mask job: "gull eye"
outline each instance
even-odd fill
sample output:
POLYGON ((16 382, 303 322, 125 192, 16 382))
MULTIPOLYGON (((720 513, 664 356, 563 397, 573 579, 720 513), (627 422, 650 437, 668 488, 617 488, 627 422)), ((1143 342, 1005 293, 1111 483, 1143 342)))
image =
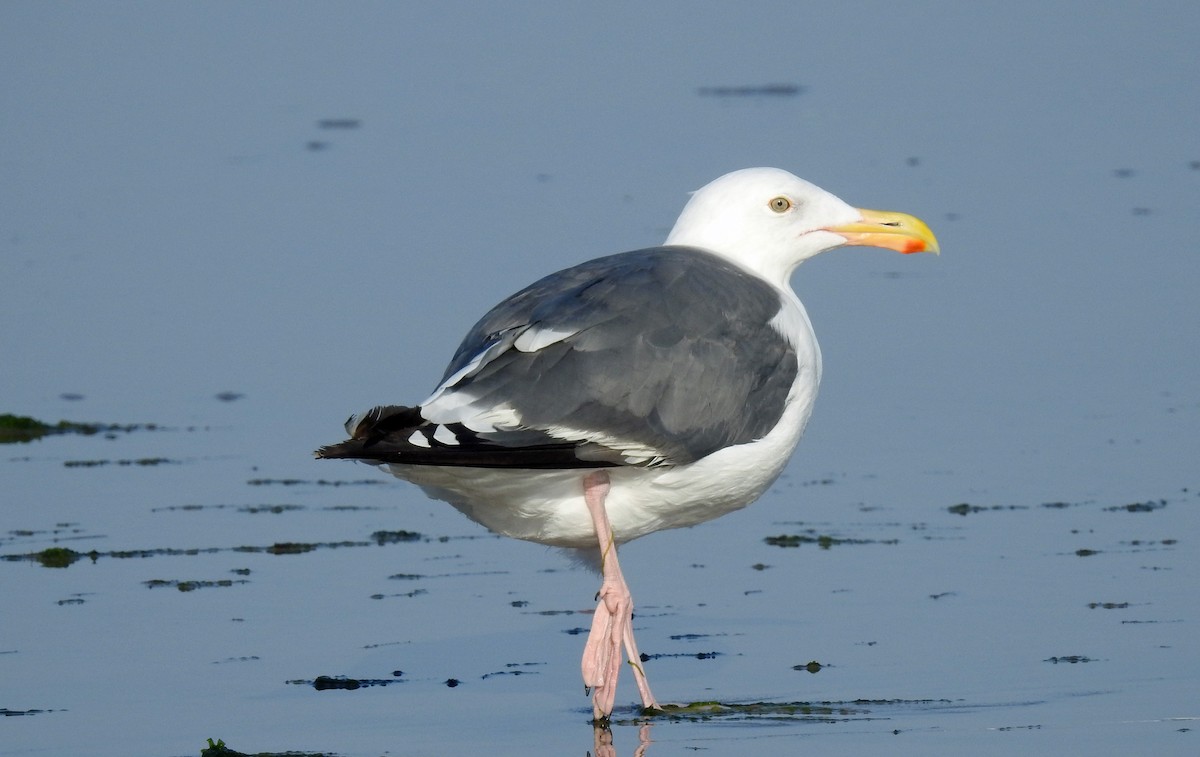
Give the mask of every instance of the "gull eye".
POLYGON ((771 210, 776 213, 785 213, 793 207, 792 201, 786 196, 777 196, 769 201, 768 205, 771 210))

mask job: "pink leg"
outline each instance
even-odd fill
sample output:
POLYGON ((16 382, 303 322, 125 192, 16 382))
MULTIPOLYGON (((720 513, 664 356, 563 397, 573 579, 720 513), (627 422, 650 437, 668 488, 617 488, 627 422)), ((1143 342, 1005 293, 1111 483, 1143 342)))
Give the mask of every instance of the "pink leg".
POLYGON ((584 480, 584 497, 596 530, 601 555, 602 585, 598 595, 599 599, 582 659, 582 670, 585 686, 593 691, 593 712, 596 719, 609 718, 614 705, 616 686, 621 664, 621 648, 624 644, 645 709, 659 707, 650 689, 643 670, 632 627, 632 596, 620 570, 614 537, 605 507, 605 500, 610 487, 610 477, 605 471, 599 471, 586 476, 584 480))

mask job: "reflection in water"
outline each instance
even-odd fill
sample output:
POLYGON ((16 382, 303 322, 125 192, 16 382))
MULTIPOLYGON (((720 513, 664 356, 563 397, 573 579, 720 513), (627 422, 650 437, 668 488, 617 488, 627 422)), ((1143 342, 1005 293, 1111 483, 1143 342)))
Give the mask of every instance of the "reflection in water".
MULTIPOLYGON (((614 744, 611 731, 607 724, 593 722, 593 750, 588 754, 594 757, 617 757, 618 753, 614 744)), ((638 745, 633 752, 634 757, 643 757, 646 753, 651 740, 650 736, 651 724, 645 723, 638 729, 638 745)))

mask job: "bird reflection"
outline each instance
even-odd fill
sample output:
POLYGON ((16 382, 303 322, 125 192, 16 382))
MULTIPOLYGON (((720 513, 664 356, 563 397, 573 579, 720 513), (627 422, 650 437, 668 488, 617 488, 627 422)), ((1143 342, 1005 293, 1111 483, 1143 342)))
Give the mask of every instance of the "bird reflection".
MULTIPOLYGON (((593 721, 593 735, 594 739, 593 750, 588 753, 589 757, 617 757, 618 753, 614 744, 612 732, 608 725, 593 721)), ((650 736, 651 724, 645 723, 638 728, 638 744, 632 753, 634 757, 644 757, 652 740, 650 736)))

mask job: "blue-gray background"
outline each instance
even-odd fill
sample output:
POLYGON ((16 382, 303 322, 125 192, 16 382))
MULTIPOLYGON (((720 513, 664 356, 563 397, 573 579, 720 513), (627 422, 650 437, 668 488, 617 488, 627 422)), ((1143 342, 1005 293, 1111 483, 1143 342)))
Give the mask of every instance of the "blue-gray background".
MULTIPOLYGON (((1130 541, 1173 538, 1164 570, 1123 573, 1133 599, 1151 575, 1179 599, 1195 581, 1197 455, 1200 443, 1200 12, 1194 3, 811 2, 713 3, 72 3, 6 1, 0 15, 0 411, 71 420, 153 423, 208 432, 130 435, 96 451, 97 440, 52 439, 5 455, 4 533, 80 522, 102 549, 227 545, 299 534, 316 542, 382 527, 479 536, 474 526, 401 484, 336 500, 394 506, 374 522, 247 523, 229 513, 208 523, 148 516, 162 506, 262 501, 244 482, 255 475, 309 479, 377 475, 311 463, 310 449, 337 439, 344 416, 375 403, 417 401, 433 386, 459 337, 486 307, 535 277, 593 256, 659 243, 691 190, 729 170, 758 164, 784 167, 861 206, 908 211, 927 219, 943 243, 941 258, 850 248, 807 263, 794 278, 822 343, 827 370, 815 417, 783 484, 745 514, 630 546, 628 573, 642 604, 702 603, 727 574, 693 577, 686 568, 730 551, 739 570, 757 559, 726 542, 734 532, 753 545, 788 522, 825 517, 836 531, 881 508, 893 522, 924 522, 954 503, 1031 506, 1063 500, 1100 519, 1051 527, 1035 519, 977 535, 1000 553, 1045 539, 1018 576, 943 556, 955 580, 979 579, 1002 597, 1063 578, 1045 557, 1095 545, 1047 537, 1102 531, 1104 506, 1169 498, 1154 533, 1113 532, 1111 551, 1130 541), (189 465, 162 471, 64 469, 68 458, 154 455, 169 447, 189 465), (794 96, 712 96, 703 88, 795 84, 794 96), (357 119, 358 128, 322 128, 322 119, 357 119), (222 390, 245 395, 235 403, 213 399, 222 390)), ((275 708, 238 727, 215 703, 232 692, 191 674, 134 704, 97 692, 74 699, 44 680, 27 690, 30 671, 138 683, 148 663, 109 652, 62 663, 75 638, 39 650, 27 640, 48 624, 100 639, 108 627, 84 619, 102 599, 63 608, 44 580, 9 566, 0 581, 0 707, 61 711, 0 721, 0 749, 34 754, 77 732, 82 742, 133 739, 134 752, 187 753, 200 736, 223 735, 236 749, 327 749, 357 754, 405 741, 372 718, 374 741, 317 706, 298 730, 273 694, 284 678, 314 677, 322 663, 277 660, 281 673, 247 672, 275 708), (187 702, 192 717, 162 718, 162 699, 187 702)), ((773 622, 802 642, 805 658, 836 656, 810 644, 813 634, 855 636, 841 610, 814 619, 796 606, 859 574, 865 589, 897 569, 897 554, 879 549, 828 569, 799 557, 749 578, 783 581, 771 605, 795 610, 773 622)), ((1157 627, 1177 634, 1162 665, 1183 679, 1131 693, 1100 672, 1088 692, 1114 689, 1112 711, 1139 721, 1197 715, 1194 703, 1164 706, 1198 681, 1193 600, 1170 608, 1157 627)), ((664 698, 812 698, 811 682, 729 686, 713 667, 684 683, 657 683, 664 698)), ((1056 598, 1007 608, 978 598, 966 635, 1012 637, 1011 628, 1046 627, 1056 598)), ((574 710, 550 710, 535 721, 509 720, 502 745, 587 745, 574 710)), ((526 545, 459 545, 457 555, 489 554, 516 584, 562 561, 526 545)), ((464 578, 465 598, 388 612, 487 626, 497 613, 464 578)), ((213 633, 183 620, 169 632, 155 626, 165 609, 135 592, 122 616, 158 640, 213 633)), ((314 570, 304 601, 317 607, 365 569, 346 555, 314 570)), ((854 684, 816 697, 966 697, 939 684, 875 691, 865 668, 854 684)), ((142 591, 139 580, 202 570, 158 566, 98 580, 97 593, 142 591)), ((428 739, 458 753, 491 742, 449 718, 428 739)), ((573 635, 542 676, 529 690, 574 685, 573 635)), ((934 637, 926 606, 898 603, 883 620, 934 637)), ((1045 687, 1000 695, 980 680, 976 703, 1048 698, 1045 687)), ((1079 603, 1101 598, 1116 569, 1081 576, 1079 603)), ((314 610, 332 640, 362 608, 314 610)), ((568 570, 557 597, 586 598, 594 579, 568 570)), ((241 642, 292 633, 289 621, 267 616, 241 642)), ((1195 748, 1174 726, 1158 730, 1154 752, 1195 748)), ((770 646, 730 610, 724 616, 743 646, 770 646)), ((5 553, 39 550, 52 541, 8 536, 5 553)), ((517 659, 561 633, 531 628, 517 659)), ((1058 647, 1031 652, 1031 671, 1046 672, 1058 647)), ((328 490, 270 495, 327 504, 328 490)), ((1108 657, 1145 671, 1148 661, 1111 652, 1108 657)), ((1044 733, 1020 748, 1062 746, 1044 733)), ((1147 734, 1095 719, 1136 741, 1147 734)), ((911 645, 892 646, 891 661, 915 654, 911 645)), ((917 752, 947 747, 925 739, 917 752)))

